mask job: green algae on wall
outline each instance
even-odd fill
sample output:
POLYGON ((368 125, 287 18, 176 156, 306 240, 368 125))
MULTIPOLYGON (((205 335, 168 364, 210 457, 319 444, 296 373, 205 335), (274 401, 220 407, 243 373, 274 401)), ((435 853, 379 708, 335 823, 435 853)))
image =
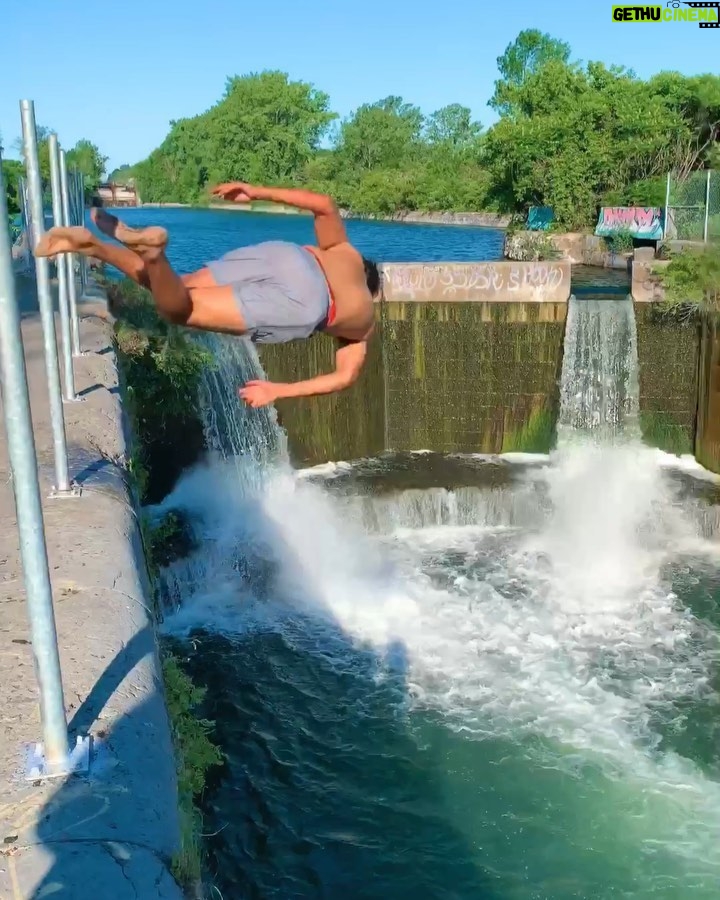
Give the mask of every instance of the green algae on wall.
POLYGON ((700 345, 698 389, 697 426, 695 448, 695 454, 699 463, 714 472, 720 473, 720 323, 717 316, 705 316, 702 323, 700 345))
MULTIPOLYGON (((374 456, 384 449, 384 388, 381 327, 381 307, 376 305, 377 330, 369 345, 367 362, 357 383, 345 392, 326 396, 278 401, 277 406, 279 424, 287 431, 290 457, 295 465, 311 465, 324 461, 374 456)), ((269 379, 282 382, 305 379, 333 370, 336 342, 327 335, 319 334, 309 340, 277 345, 259 345, 261 363, 269 379)))
MULTIPOLYGON (((310 465, 326 461, 377 455, 382 450, 496 453, 509 451, 544 452, 552 446, 557 409, 557 383, 561 366, 566 304, 560 303, 385 302, 377 306, 378 328, 371 344, 366 372, 351 390, 335 396, 278 403, 280 423, 287 430, 291 456, 296 464, 310 465)), ((261 360, 269 379, 283 381, 309 377, 333 367, 334 342, 320 335, 310 341, 261 348, 261 360)))
POLYGON ((528 425, 542 416, 555 422, 557 405, 557 383, 561 365, 566 303, 436 303, 390 302, 385 304, 384 343, 387 395, 386 449, 401 450, 429 449, 437 452, 498 453, 511 446, 518 450, 548 450, 553 440, 553 428, 546 429, 544 446, 539 446, 537 429, 528 425))
POLYGON ((640 417, 643 440, 650 445, 675 454, 692 453, 695 441, 696 414, 698 390, 698 359, 699 347, 697 326, 692 324, 682 325, 663 316, 656 306, 645 303, 635 303, 640 389, 640 417))

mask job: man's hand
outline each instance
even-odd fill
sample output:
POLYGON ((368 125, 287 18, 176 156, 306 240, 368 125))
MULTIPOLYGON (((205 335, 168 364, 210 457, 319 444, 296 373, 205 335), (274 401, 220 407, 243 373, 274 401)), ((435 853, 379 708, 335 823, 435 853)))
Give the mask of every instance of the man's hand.
POLYGON ((253 380, 247 382, 244 387, 239 390, 239 395, 247 405, 254 408, 258 408, 272 403, 281 396, 281 386, 267 381, 253 380))
POLYGON ((258 199, 256 189, 251 185, 241 182, 230 182, 221 184, 212 189, 211 194, 225 200, 241 203, 248 203, 255 199, 258 199))

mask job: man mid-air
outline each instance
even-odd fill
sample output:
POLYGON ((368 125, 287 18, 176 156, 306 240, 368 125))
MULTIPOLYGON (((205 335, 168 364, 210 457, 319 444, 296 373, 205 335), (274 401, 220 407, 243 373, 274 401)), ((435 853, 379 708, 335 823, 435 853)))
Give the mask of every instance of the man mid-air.
POLYGON ((273 240, 234 250, 195 272, 179 277, 166 259, 167 231, 162 227, 131 228, 100 208, 91 212, 97 228, 125 246, 119 246, 100 240, 87 227, 53 227, 39 239, 34 255, 49 257, 68 252, 90 256, 113 266, 151 292, 159 314, 171 323, 199 329, 247 336, 256 343, 277 343, 308 338, 321 330, 338 339, 335 372, 288 384, 251 380, 240 391, 240 396, 251 407, 260 407, 279 399, 327 394, 343 390, 356 381, 365 362, 368 341, 373 331, 374 299, 381 289, 377 264, 364 258, 350 243, 338 208, 330 197, 303 190, 260 187, 234 181, 214 188, 213 195, 239 203, 263 200, 290 205, 313 212, 317 247, 273 240))

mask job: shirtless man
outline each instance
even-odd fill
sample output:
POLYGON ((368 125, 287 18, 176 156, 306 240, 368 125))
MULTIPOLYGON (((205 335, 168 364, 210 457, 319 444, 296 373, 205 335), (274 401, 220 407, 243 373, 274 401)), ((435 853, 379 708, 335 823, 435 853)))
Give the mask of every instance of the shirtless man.
POLYGON ((131 228, 100 208, 91 211, 96 227, 125 246, 101 241, 85 227, 55 227, 42 235, 34 255, 50 257, 67 251, 91 256, 113 266, 151 291, 159 314, 172 323, 194 328, 245 336, 258 343, 277 343, 306 338, 321 330, 338 339, 335 371, 291 384, 250 380, 238 393, 251 407, 261 407, 280 399, 327 394, 346 389, 357 380, 366 359, 367 343, 373 331, 374 314, 373 299, 381 290, 377 265, 363 257, 349 242, 343 220, 332 198, 303 190, 261 187, 233 181, 214 188, 213 195, 240 203, 263 200, 290 205, 313 212, 317 247, 274 241, 236 249, 195 272, 181 277, 173 271, 165 255, 169 235, 162 227, 131 228))

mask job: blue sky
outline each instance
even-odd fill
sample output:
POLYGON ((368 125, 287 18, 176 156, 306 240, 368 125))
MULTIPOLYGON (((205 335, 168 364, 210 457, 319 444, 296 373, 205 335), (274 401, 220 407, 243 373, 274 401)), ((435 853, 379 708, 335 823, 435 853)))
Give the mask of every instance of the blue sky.
POLYGON ((644 77, 666 68, 690 74, 718 71, 720 29, 700 29, 695 23, 613 24, 610 1, 594 0, 571 2, 519 0, 495 3, 490 0, 360 0, 269 0, 245 3, 234 0, 208 0, 190 5, 186 0, 128 0, 111 6, 83 0, 63 4, 53 0, 28 0, 7 3, 2 15, 2 76, 0 82, 0 133, 8 156, 19 131, 19 99, 35 100, 37 121, 56 130, 66 148, 82 137, 90 138, 110 158, 109 167, 140 160, 164 138, 170 120, 203 112, 221 96, 227 76, 265 69, 281 69, 330 93, 332 109, 345 116, 360 104, 397 93, 429 113, 450 102, 464 103, 485 126, 494 120, 486 102, 492 94, 497 58, 522 29, 536 27, 571 43, 575 58, 627 65, 644 77))

